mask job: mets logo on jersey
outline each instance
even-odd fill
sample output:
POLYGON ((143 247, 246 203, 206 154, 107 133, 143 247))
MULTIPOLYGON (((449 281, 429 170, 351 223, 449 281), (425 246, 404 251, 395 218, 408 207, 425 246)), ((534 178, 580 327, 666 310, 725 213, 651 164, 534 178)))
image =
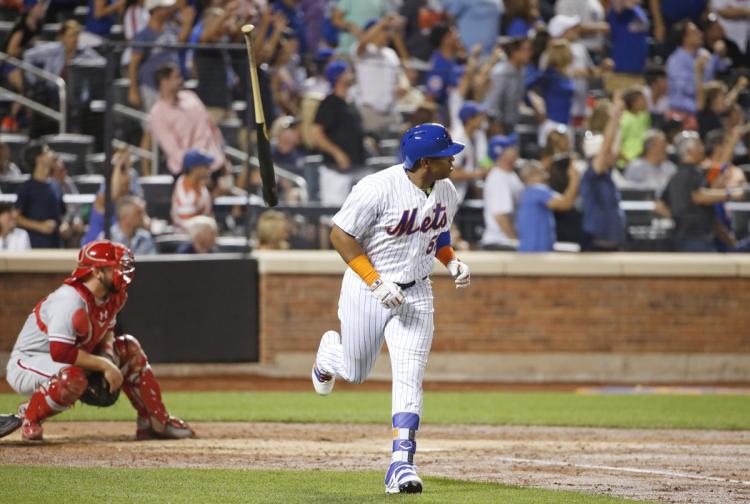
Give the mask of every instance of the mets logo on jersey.
POLYGON ((431 230, 437 230, 447 226, 447 218, 446 207, 442 204, 438 202, 433 210, 433 215, 425 217, 421 223, 417 223, 417 219, 419 208, 413 208, 409 210, 404 210, 401 218, 398 224, 387 229, 386 232, 390 235, 396 237, 406 235, 408 236, 420 232, 425 233, 431 230))

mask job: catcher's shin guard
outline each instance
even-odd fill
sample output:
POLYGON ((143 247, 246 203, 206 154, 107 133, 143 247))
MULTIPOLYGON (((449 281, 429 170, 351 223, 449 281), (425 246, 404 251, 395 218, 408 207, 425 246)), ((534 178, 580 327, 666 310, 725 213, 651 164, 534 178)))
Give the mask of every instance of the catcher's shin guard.
POLYGON ((144 439, 156 437, 163 438, 180 438, 191 437, 195 434, 186 423, 174 417, 170 416, 162 400, 160 387, 148 363, 146 356, 137 340, 132 335, 123 335, 115 339, 115 352, 119 360, 124 379, 123 390, 136 410, 138 415, 137 430, 136 434, 138 439, 144 439))
POLYGON ((23 422, 22 431, 22 437, 27 440, 41 440, 43 434, 41 423, 47 418, 70 408, 81 396, 86 391, 87 381, 85 372, 82 368, 75 366, 70 366, 60 370, 57 374, 53 376, 44 384, 40 385, 27 402, 21 409, 23 422))

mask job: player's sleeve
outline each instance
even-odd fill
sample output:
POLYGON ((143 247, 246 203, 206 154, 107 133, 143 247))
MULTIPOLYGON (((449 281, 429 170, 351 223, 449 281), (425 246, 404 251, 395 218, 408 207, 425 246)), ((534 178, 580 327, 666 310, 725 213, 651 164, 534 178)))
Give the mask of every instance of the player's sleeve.
POLYGON ((459 200, 458 193, 452 181, 447 178, 445 181, 448 187, 448 202, 446 211, 448 216, 448 225, 451 226, 457 213, 459 204, 459 200))
POLYGON ((76 345, 77 333, 85 334, 88 330, 88 316, 80 300, 70 297, 58 297, 47 302, 51 303, 47 310, 49 314, 47 322, 47 333, 50 344, 50 355, 54 361, 64 363, 73 364, 78 356, 78 349, 76 345))
POLYGON ((360 239, 375 223, 382 210, 380 206, 382 199, 375 185, 366 181, 362 181, 356 184, 339 211, 333 218, 333 223, 350 235, 360 239))

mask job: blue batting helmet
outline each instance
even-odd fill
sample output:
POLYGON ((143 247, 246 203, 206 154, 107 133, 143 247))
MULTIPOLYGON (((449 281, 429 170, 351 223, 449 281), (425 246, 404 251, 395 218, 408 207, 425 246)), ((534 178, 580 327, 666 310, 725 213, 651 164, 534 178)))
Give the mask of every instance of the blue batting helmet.
POLYGON ((402 136, 401 143, 401 155, 405 169, 410 170, 422 158, 427 158, 448 157, 457 154, 463 150, 465 146, 463 143, 453 141, 450 135, 445 127, 439 124, 433 123, 426 123, 414 127, 410 129, 402 136))

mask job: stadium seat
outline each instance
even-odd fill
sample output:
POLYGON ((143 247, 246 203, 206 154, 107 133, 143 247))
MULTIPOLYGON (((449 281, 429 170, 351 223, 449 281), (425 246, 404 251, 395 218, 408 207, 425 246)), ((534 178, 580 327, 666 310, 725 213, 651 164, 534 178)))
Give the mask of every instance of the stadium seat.
POLYGON ((0 177, 0 190, 2 193, 13 194, 17 194, 19 186, 31 177, 27 173, 19 176, 4 176, 0 177))
POLYGON ((72 107, 85 105, 93 100, 101 100, 105 98, 106 63, 102 62, 93 62, 91 63, 76 63, 68 65, 67 70, 67 82, 68 99, 72 107))
POLYGON ((652 201, 656 199, 656 194, 653 189, 639 188, 621 188, 620 191, 622 201, 652 201))
POLYGON ((379 141, 378 148, 381 156, 393 156, 397 157, 400 152, 400 138, 386 138, 379 141))
POLYGON ((538 144, 538 127, 530 125, 522 125, 518 124, 516 128, 516 133, 518 134, 520 146, 520 153, 522 158, 527 159, 537 159, 540 154, 540 148, 538 144))
MULTIPOLYGON (((242 236, 221 236, 216 239, 216 244, 220 252, 225 253, 241 253, 246 251, 248 241, 246 237, 242 236)), ((251 249, 253 244, 251 239, 250 241, 251 249)))
POLYGON ((122 78, 114 80, 114 99, 115 103, 126 105, 128 104, 128 94, 130 82, 128 78, 122 78))
POLYGON ((373 169, 377 170, 381 170, 389 167, 399 163, 399 159, 394 156, 377 156, 366 159, 366 166, 373 169))
POLYGON ((72 178, 78 190, 82 194, 97 194, 105 179, 103 175, 95 174, 91 174, 89 175, 79 175, 72 178))
POLYGON ((0 142, 4 143, 10 148, 11 160, 18 165, 23 172, 28 172, 23 158, 24 152, 29 142, 29 137, 24 134, 18 134, 2 133, 0 136, 0 142))
POLYGON ((304 177, 307 183, 308 187, 309 201, 319 201, 319 173, 318 169, 323 161, 323 155, 308 155, 303 158, 303 163, 304 177))
POLYGON ((89 12, 89 7, 86 5, 80 5, 75 7, 73 11, 74 19, 82 26, 84 26, 89 12))
POLYGON ((94 137, 88 135, 68 134, 58 134, 56 135, 48 135, 43 138, 52 150, 57 152, 70 154, 76 157, 71 159, 69 163, 66 159, 66 166, 70 175, 80 175, 90 173, 87 163, 87 156, 93 152, 94 137))
POLYGON ((90 173, 94 175, 104 175, 105 153, 97 153, 91 154, 87 156, 87 162, 90 169, 90 173))
POLYGON ((39 35, 39 39, 43 41, 55 41, 62 27, 62 23, 45 23, 42 27, 41 33, 39 35))
POLYGON ((170 175, 156 175, 152 176, 145 176, 138 178, 144 193, 144 198, 146 201, 147 211, 150 216, 168 221, 170 217, 171 200, 174 178, 170 175))
POLYGON ((221 121, 218 125, 221 131, 227 145, 237 148, 240 148, 240 133, 244 123, 237 118, 228 118, 221 121))
POLYGON ((0 21, 0 36, 2 40, 6 40, 12 29, 15 23, 12 21, 0 21))
POLYGON ((190 237, 186 234, 166 234, 153 237, 159 254, 173 254, 181 244, 190 240, 190 237))

